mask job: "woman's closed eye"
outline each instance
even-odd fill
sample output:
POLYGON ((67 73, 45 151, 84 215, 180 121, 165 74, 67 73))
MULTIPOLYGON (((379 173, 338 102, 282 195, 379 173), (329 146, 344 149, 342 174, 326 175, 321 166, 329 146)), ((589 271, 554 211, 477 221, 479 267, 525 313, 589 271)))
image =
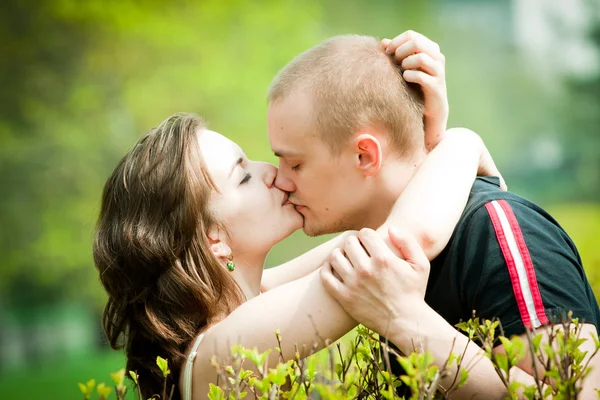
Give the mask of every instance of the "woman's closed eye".
POLYGON ((250 181, 250 180, 252 176, 250 173, 246 173, 243 178, 241 182, 240 181, 240 185, 244 184, 250 181))

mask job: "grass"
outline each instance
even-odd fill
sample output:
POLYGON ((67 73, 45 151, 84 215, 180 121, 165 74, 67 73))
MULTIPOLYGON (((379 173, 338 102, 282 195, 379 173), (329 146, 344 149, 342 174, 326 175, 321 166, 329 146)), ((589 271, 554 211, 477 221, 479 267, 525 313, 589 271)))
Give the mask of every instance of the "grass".
MULTIPOLYGON (((22 369, 4 372, 0 374, 0 398, 14 400, 35 400, 39 399, 50 400, 79 400, 83 398, 77 384, 79 382, 85 382, 94 377, 97 383, 104 382, 108 385, 112 384, 109 374, 118 370, 124 366, 125 360, 121 353, 106 351, 82 355, 79 357, 68 360, 60 359, 48 360, 38 366, 31 366, 26 369, 22 369)), ((114 392, 110 397, 114 399, 114 392)), ((134 399, 134 395, 127 398, 134 399)))

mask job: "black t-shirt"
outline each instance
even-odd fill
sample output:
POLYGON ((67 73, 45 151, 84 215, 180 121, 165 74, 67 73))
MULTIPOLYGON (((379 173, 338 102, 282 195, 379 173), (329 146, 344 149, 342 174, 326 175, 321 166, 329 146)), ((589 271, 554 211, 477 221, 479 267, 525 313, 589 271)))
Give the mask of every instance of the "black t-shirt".
MULTIPOLYGON (((431 262, 431 269, 425 299, 430 306, 452 325, 470 319, 474 314, 481 319, 499 319, 506 337, 525 333, 526 329, 564 320, 569 310, 581 321, 594 324, 600 333, 600 309, 586 277, 578 251, 569 236, 549 214, 534 204, 512 193, 500 190, 498 178, 478 178, 473 185, 468 202, 448 244, 439 256, 431 262)), ((398 374, 402 372, 395 361, 392 370, 398 374)))

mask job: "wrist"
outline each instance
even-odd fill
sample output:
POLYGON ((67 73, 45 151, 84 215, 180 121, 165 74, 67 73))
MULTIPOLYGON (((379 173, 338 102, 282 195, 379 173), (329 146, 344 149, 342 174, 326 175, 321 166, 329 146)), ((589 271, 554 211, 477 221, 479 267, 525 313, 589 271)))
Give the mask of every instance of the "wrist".
POLYGON ((417 348, 424 346, 431 340, 439 336, 444 334, 448 327, 453 331, 455 330, 436 312, 423 301, 422 304, 412 307, 410 315, 403 315, 394 319, 390 325, 388 338, 402 350, 405 354, 409 354, 417 348))

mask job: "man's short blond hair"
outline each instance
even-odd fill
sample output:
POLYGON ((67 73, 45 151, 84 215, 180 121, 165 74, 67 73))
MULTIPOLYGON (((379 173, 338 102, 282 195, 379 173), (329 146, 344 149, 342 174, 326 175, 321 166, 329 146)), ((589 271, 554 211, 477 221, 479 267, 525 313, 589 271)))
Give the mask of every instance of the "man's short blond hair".
POLYGON ((423 97, 420 88, 408 84, 402 77, 402 70, 385 51, 379 41, 373 37, 356 35, 343 35, 331 38, 297 56, 279 72, 272 82, 268 94, 268 103, 273 104, 293 94, 301 93, 310 96, 318 132, 334 154, 339 154, 341 148, 358 129, 375 127, 389 131, 391 145, 401 155, 408 155, 418 146, 423 144, 423 97))

